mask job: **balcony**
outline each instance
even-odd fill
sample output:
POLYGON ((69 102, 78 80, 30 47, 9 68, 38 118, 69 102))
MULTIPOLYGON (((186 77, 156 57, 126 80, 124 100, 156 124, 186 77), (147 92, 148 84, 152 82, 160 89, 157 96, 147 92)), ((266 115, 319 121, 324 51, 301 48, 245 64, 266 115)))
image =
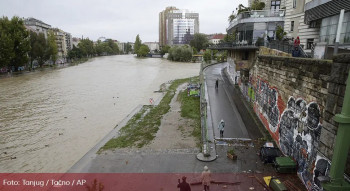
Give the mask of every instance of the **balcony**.
POLYGON ((244 50, 255 49, 259 49, 259 46, 264 46, 264 42, 262 41, 255 41, 255 43, 249 42, 245 40, 241 40, 243 41, 239 41, 231 43, 222 43, 218 44, 210 45, 208 49, 217 50, 244 50))
POLYGON ((231 21, 227 30, 228 31, 233 28, 239 24, 244 23, 254 23, 269 22, 273 22, 284 21, 285 11, 284 9, 280 9, 278 10, 255 10, 243 12, 238 15, 235 19, 231 21))

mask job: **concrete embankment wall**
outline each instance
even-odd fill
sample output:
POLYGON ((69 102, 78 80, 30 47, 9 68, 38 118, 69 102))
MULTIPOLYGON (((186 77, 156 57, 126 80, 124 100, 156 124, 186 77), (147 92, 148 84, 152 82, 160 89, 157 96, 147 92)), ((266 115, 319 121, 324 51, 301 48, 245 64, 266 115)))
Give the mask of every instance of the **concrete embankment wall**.
MULTIPOLYGON (((349 75, 350 65, 350 54, 346 55, 339 55, 332 60, 322 60, 260 55, 254 65, 249 72, 242 72, 239 81, 239 86, 244 96, 252 105, 256 114, 269 132, 284 154, 293 157, 298 164, 298 174, 308 189, 309 190, 319 190, 320 184, 315 177, 328 174, 333 153, 337 131, 338 124, 333 120, 334 115, 341 112, 345 92, 347 76, 349 75)), ((350 174, 350 158, 349 156, 345 173, 350 174)))

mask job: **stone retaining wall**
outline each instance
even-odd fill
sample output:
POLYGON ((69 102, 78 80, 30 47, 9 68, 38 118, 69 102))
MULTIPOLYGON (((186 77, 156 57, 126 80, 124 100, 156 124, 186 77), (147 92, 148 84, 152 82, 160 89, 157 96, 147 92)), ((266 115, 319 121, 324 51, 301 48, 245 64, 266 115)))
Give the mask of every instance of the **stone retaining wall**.
MULTIPOLYGON (((301 179, 309 190, 320 190, 320 184, 315 177, 328 174, 333 153, 338 124, 333 119, 334 115, 341 112, 345 91, 345 84, 350 68, 350 54, 334 56, 333 61, 325 60, 284 57, 259 55, 257 61, 248 74, 242 75, 239 81, 239 86, 246 98, 253 106, 255 112, 278 145, 284 154, 293 157, 298 164, 298 174, 301 179)), ((347 174, 350 174, 350 160, 347 161, 347 174)))

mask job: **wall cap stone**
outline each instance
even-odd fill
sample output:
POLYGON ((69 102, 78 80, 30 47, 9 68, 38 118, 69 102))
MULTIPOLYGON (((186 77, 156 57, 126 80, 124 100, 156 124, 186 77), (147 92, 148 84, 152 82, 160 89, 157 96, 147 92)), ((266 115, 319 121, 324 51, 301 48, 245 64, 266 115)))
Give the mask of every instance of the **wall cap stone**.
MULTIPOLYGON (((266 60, 283 61, 290 62, 307 65, 316 65, 314 64, 323 65, 327 65, 332 66, 330 65, 334 62, 332 60, 318 59, 303 58, 289 57, 274 56, 268 55, 258 55, 258 58, 262 60, 266 60)), ((349 57, 350 59, 350 56, 349 57)))
POLYGON ((350 65, 350 54, 339 54, 334 56, 333 57, 333 62, 342 63, 349 63, 350 65))

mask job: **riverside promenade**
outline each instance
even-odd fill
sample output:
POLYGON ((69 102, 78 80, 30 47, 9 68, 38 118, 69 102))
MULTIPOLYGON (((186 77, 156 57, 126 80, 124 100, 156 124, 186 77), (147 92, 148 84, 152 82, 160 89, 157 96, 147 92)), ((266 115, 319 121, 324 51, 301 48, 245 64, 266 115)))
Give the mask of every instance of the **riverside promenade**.
MULTIPOLYGON (((110 133, 103 139, 69 170, 68 173, 135 173, 141 175, 151 173, 155 173, 164 179, 169 176, 173 175, 179 177, 183 175, 190 176, 189 182, 192 183, 198 182, 198 178, 203 170, 203 166, 208 166, 212 173, 217 177, 216 182, 222 181, 210 190, 221 190, 225 186, 237 190, 246 190, 252 187, 256 190, 262 190, 266 189, 262 182, 262 176, 278 176, 282 180, 293 179, 301 188, 302 185, 295 174, 289 175, 283 175, 277 174, 271 165, 262 163, 257 154, 261 143, 256 142, 257 138, 263 137, 254 121, 249 114, 239 94, 232 83, 233 78, 227 70, 228 63, 223 63, 210 66, 203 71, 206 78, 208 96, 211 113, 208 117, 212 122, 211 128, 212 134, 210 138, 213 145, 213 149, 216 155, 214 160, 208 162, 197 160, 196 155, 200 152, 198 148, 178 149, 167 149, 131 148, 119 149, 104 151, 100 154, 96 154, 100 147, 112 137, 118 136, 118 129, 121 128, 138 109, 138 107, 110 133), (226 123, 224 139, 218 138, 217 124, 223 118, 226 123), (237 160, 233 161, 226 156, 227 149, 234 148, 237 155, 237 160), (215 80, 219 78, 219 88, 215 91, 215 80), (226 174, 235 176, 230 180, 224 179, 226 174), (245 140, 244 143, 238 141, 245 140)), ((193 186, 194 190, 202 190, 202 186, 193 186)), ((174 181, 174 189, 178 182, 174 181)))

